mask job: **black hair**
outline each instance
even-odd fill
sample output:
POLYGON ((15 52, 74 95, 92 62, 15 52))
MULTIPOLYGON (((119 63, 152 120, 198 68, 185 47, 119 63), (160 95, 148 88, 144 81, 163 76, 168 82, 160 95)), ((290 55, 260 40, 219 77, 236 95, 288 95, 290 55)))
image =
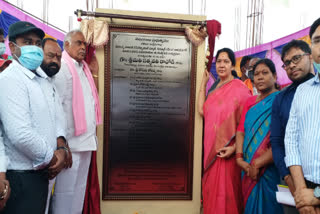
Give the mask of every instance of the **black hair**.
POLYGON ((0 28, 0 35, 3 35, 4 37, 4 29, 2 28, 0 28))
POLYGON ((238 76, 236 71, 234 70, 233 71, 232 69, 231 74, 235 77, 233 78, 240 79, 238 76))
POLYGON ((220 54, 224 52, 225 52, 227 53, 230 60, 231 60, 232 66, 235 66, 235 62, 236 62, 235 58, 235 54, 234 53, 231 49, 227 48, 223 48, 219 50, 218 51, 215 57, 216 61, 217 60, 220 54))
POLYGON ((244 56, 241 60, 240 64, 240 68, 241 68, 246 65, 246 63, 252 59, 252 56, 244 56))
POLYGON ((272 73, 272 74, 276 74, 276 69, 274 64, 273 61, 267 58, 263 58, 265 59, 261 59, 255 63, 254 68, 253 66, 253 71, 255 71, 257 66, 260 64, 264 64, 269 68, 272 73))
POLYGON ((318 18, 318 19, 314 21, 310 28, 309 35, 311 40, 313 34, 316 30, 318 27, 319 25, 320 27, 320 18, 318 18))
MULTIPOLYGON (((274 64, 273 61, 267 58, 263 58, 265 59, 260 59, 260 60, 256 62, 253 68, 254 73, 256 69, 259 64, 265 64, 270 70, 273 75, 276 74, 276 69, 274 64)), ((275 88, 278 89, 279 89, 279 86, 276 82, 275 84, 275 88)))
POLYGON ((291 41, 285 45, 282 49, 281 58, 283 62, 284 60, 284 58, 288 51, 292 48, 298 48, 302 50, 302 51, 306 53, 311 54, 311 50, 309 45, 305 42, 302 40, 293 40, 291 41))
POLYGON ((42 48, 43 49, 47 41, 52 41, 58 43, 57 40, 56 40, 52 38, 48 37, 43 39, 41 44, 42 48))
POLYGON ((9 42, 13 42, 16 43, 16 37, 10 37, 9 35, 9 42))

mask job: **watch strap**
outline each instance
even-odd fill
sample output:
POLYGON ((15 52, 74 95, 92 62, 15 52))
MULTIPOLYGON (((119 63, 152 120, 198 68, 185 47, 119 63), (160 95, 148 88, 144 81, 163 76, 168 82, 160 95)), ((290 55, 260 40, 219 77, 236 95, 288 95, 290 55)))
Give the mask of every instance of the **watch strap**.
POLYGON ((314 196, 318 199, 320 199, 320 186, 317 186, 314 190, 314 196))

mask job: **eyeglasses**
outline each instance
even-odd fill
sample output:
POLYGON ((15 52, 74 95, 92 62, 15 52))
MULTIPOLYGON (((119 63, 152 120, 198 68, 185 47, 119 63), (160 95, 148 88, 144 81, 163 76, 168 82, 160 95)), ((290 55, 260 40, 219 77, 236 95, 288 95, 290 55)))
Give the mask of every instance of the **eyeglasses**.
POLYGON ((302 58, 302 56, 309 55, 309 53, 306 53, 302 54, 293 56, 291 60, 288 60, 284 61, 284 65, 283 63, 282 68, 286 69, 291 63, 292 62, 295 64, 299 63, 302 58))

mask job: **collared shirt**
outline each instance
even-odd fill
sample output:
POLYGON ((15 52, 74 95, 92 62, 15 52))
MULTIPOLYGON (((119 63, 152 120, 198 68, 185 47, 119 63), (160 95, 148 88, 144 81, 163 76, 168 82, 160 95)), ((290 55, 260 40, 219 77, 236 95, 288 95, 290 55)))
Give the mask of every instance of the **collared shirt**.
POLYGON ((320 92, 319 73, 315 77, 302 84, 297 89, 292 104, 289 118, 286 130, 285 139, 285 149, 286 155, 285 160, 287 167, 295 165, 301 165, 305 178, 310 181, 315 183, 320 184, 320 131, 319 133, 320 125, 320 107, 319 103, 320 97, 320 92))
POLYGON ((270 140, 272 148, 273 159, 278 170, 282 178, 290 174, 289 169, 287 168, 284 160, 285 156, 285 149, 284 142, 285 132, 288 120, 292 102, 296 90, 299 85, 313 77, 313 76, 310 72, 302 82, 298 83, 294 83, 289 86, 281 91, 276 97, 274 101, 272 106, 271 125, 271 131, 270 140))
POLYGON ((59 128, 59 125, 56 120, 57 115, 55 110, 58 104, 55 98, 55 94, 51 85, 47 79, 47 75, 40 69, 37 70, 37 75, 33 72, 20 65, 17 61, 13 60, 9 67, 0 74, 0 117, 6 154, 9 159, 8 169, 17 170, 25 170, 40 169, 46 167, 52 159, 54 151, 57 146, 57 137, 61 135, 64 136, 63 132, 63 128, 59 128))
MULTIPOLYGON (((60 96, 57 89, 54 84, 53 80, 51 77, 47 77, 48 81, 51 84, 47 86, 53 87, 52 88, 52 90, 53 90, 56 103, 55 108, 56 114, 56 120, 59 125, 57 126, 56 127, 57 137, 64 136, 62 137, 66 137, 66 119, 64 111, 62 105, 62 101, 60 100, 60 96)), ((39 66, 38 70, 42 70, 39 66)))
POLYGON ((5 148, 3 142, 2 130, 0 128, 0 172, 6 172, 7 166, 7 158, 5 152, 5 148))
POLYGON ((56 87, 59 93, 63 108, 66 118, 66 137, 68 141, 71 151, 94 151, 97 149, 96 132, 95 106, 95 102, 94 100, 89 82, 83 70, 83 64, 76 62, 78 61, 73 60, 81 83, 84 100, 86 118, 87 126, 87 132, 81 135, 77 136, 74 135, 75 130, 74 125, 74 119, 72 107, 73 85, 73 79, 66 62, 62 59, 60 71, 57 73, 53 79, 56 87))

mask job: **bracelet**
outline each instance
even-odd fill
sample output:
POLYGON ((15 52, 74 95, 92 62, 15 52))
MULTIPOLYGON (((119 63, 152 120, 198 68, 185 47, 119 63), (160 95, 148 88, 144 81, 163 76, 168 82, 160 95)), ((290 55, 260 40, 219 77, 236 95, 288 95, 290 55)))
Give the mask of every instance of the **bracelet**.
POLYGON ((236 153, 236 159, 241 158, 243 158, 243 153, 236 153))
POLYGON ((250 165, 254 168, 259 169, 255 164, 255 162, 252 162, 250 165))
POLYGON ((4 200, 7 194, 9 189, 8 185, 4 182, 2 183, 5 185, 5 189, 3 191, 0 195, 0 200, 4 200))
POLYGON ((69 152, 68 148, 64 146, 61 146, 56 149, 58 150, 62 149, 65 150, 67 158, 69 154, 69 152))
POLYGON ((93 77, 98 78, 98 75, 94 74, 92 74, 93 77))
POLYGON ((59 146, 61 147, 57 147, 57 150, 62 149, 68 151, 68 148, 64 146, 59 146))

